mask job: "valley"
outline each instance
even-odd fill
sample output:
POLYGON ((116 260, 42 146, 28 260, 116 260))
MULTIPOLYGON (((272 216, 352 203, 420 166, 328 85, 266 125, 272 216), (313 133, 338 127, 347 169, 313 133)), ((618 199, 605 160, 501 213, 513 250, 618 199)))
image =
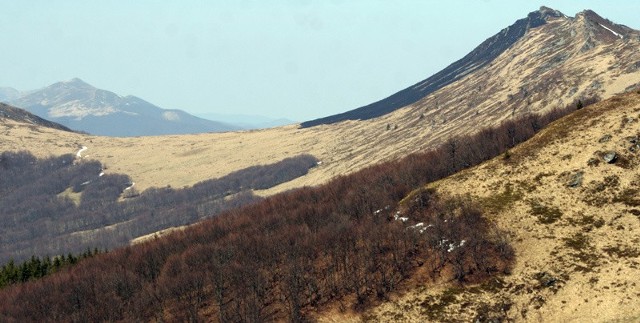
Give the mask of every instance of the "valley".
MULTIPOLYGON (((317 321, 322 322, 525 321, 636 321, 640 316, 637 308, 640 229, 640 176, 640 32, 585 10, 571 17, 543 6, 482 43, 468 55, 438 73, 387 98, 347 112, 301 123, 257 130, 109 137, 80 133, 3 104, 0 108, 0 164, 7 180, 0 183, 7 224, 0 259, 53 256, 95 248, 113 250, 84 260, 47 277, 0 289, 0 321, 74 320, 149 321, 317 321), (39 207, 54 203, 60 214, 41 215, 39 207), (111 312, 100 309, 104 301, 115 305, 111 312), (73 294, 63 286, 75 286, 73 294)), ((14 101, 19 94, 3 89, 14 101)))
POLYGON ((16 151, 28 146, 39 156, 73 153, 83 146, 89 147, 88 155, 106 164, 108 171, 131 175, 140 190, 152 187, 180 187, 192 185, 200 180, 218 177, 249 166, 270 163, 300 154, 311 154, 323 163, 304 177, 258 194, 267 195, 297 187, 322 184, 337 175, 350 173, 369 165, 433 147, 451 137, 473 133, 483 127, 494 126, 509 118, 575 105, 578 100, 603 99, 624 91, 640 81, 640 53, 636 49, 640 44, 640 36, 637 31, 624 29, 628 36, 623 39, 610 37, 611 33, 595 22, 603 20, 594 13, 586 11, 573 18, 550 17, 547 24, 531 29, 519 40, 490 63, 459 80, 436 91, 415 103, 374 119, 361 121, 350 120, 335 124, 304 128, 294 125, 262 130, 220 133, 122 138, 78 135, 5 123, 0 129, 7 139, 0 143, 0 151, 16 151), (592 47, 585 51, 585 43, 592 47))

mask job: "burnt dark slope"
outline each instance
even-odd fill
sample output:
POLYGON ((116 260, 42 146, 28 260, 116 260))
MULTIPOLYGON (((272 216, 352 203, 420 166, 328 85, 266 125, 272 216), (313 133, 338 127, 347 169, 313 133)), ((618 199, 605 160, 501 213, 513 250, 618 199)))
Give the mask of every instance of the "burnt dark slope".
POLYGON ((20 122, 23 122, 39 126, 47 127, 56 129, 66 131, 72 132, 72 130, 60 124, 46 120, 28 112, 25 110, 21 109, 8 105, 4 103, 0 103, 0 119, 5 118, 20 122))
POLYGON ((410 87, 400 91, 384 99, 356 109, 342 113, 301 123, 303 128, 349 120, 365 120, 375 118, 392 112, 398 109, 413 103, 477 70, 490 63, 520 39, 530 29, 544 25, 548 18, 561 17, 561 12, 543 7, 539 10, 528 14, 527 18, 519 19, 512 25, 504 29, 497 34, 486 40, 463 58, 455 62, 436 74, 410 87))

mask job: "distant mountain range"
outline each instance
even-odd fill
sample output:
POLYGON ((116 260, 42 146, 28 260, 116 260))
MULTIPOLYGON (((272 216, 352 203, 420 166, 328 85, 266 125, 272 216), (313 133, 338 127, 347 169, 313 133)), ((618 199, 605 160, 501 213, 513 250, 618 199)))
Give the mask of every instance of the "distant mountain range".
POLYGON ((21 92, 13 88, 9 87, 0 87, 0 102, 5 102, 19 98, 21 96, 21 92))
POLYGON ((0 88, 0 101, 5 101, 12 105, 26 110, 42 118, 59 123, 69 128, 97 135, 124 137, 133 136, 142 136, 233 131, 241 128, 226 123, 208 120, 196 117, 180 110, 172 109, 163 109, 135 96, 120 96, 112 92, 96 88, 78 78, 69 81, 56 83, 39 90, 23 93, 11 88, 0 88))

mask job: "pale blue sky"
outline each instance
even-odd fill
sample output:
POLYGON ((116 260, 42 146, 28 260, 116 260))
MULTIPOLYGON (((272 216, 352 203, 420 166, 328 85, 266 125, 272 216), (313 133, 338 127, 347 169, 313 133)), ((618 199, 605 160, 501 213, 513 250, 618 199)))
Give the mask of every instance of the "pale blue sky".
POLYGON ((640 29, 640 1, 550 1, 543 3, 519 0, 473 0, 421 1, 363 0, 359 1, 319 0, 158 1, 0 0, 0 85, 25 90, 40 88, 55 82, 78 77, 97 87, 113 91, 121 95, 135 95, 164 108, 177 108, 193 113, 255 114, 303 121, 353 109, 380 99, 424 79, 463 56, 484 40, 543 5, 557 9, 570 16, 588 7, 612 21, 640 29))

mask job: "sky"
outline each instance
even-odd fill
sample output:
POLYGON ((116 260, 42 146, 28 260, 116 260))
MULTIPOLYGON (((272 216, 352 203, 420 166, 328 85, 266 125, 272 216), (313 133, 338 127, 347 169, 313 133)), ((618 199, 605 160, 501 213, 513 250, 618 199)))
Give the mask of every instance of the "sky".
POLYGON ((123 95, 135 95, 163 108, 183 110, 193 114, 246 114, 305 121, 346 111, 377 101, 426 78, 462 57, 486 39, 543 5, 559 10, 570 17, 587 8, 617 23, 640 30, 640 0, 561 0, 542 3, 520 0, 258 0, 208 0, 164 0, 100 0, 0 0, 0 85, 23 90, 32 90, 77 77, 97 87, 123 95))

